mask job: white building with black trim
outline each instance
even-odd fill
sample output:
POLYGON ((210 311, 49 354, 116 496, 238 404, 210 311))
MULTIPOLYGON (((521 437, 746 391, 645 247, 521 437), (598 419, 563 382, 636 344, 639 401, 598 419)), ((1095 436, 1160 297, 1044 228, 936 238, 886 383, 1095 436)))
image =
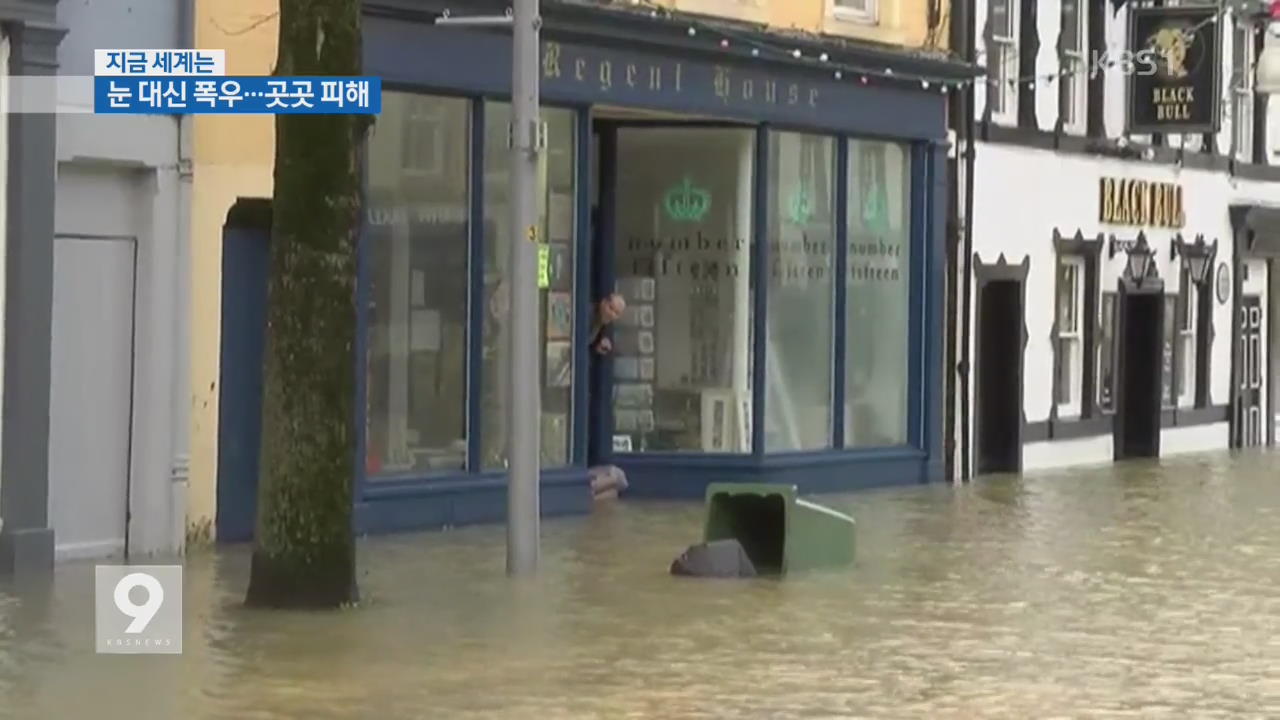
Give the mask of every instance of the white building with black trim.
POLYGON ((1271 260, 1280 255, 1280 133, 1269 130, 1266 97, 1253 91, 1253 62, 1263 42, 1258 8, 1165 2, 1163 6, 1100 0, 977 0, 971 19, 957 14, 959 49, 987 68, 988 77, 953 102, 967 120, 958 123, 955 295, 954 460, 957 476, 1058 467, 1220 448, 1274 444, 1280 355, 1269 351, 1280 284, 1271 260))

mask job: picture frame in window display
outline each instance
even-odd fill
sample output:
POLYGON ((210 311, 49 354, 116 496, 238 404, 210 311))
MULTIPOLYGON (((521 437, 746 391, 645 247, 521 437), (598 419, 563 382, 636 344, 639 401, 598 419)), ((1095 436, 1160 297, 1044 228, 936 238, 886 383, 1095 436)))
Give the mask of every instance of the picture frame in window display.
POLYGON ((572 269, 571 252, 569 246, 559 243, 552 243, 546 246, 546 289, 566 292, 572 290, 572 269))
POLYGON ((547 340, 566 340, 570 338, 572 331, 572 296, 569 292, 549 291, 547 297, 547 340))
POLYGON ((540 437, 542 446, 541 458, 554 458, 563 456, 568 445, 568 432, 569 424, 567 415, 562 413, 543 413, 541 419, 540 437))
POLYGON ((572 344, 564 341, 554 341, 546 343, 546 383, 549 388, 564 388, 570 386, 572 375, 572 344))
POLYGON ((633 357, 618 357, 613 360, 613 376, 616 380, 625 381, 632 381, 641 379, 640 366, 641 359, 633 357))
POLYGON ((654 327, 655 320, 654 307, 647 304, 637 307, 637 325, 642 328, 650 328, 654 327))
POLYGON ((614 385, 615 406, 622 408, 651 408, 654 400, 654 391, 652 385, 646 384, 621 384, 614 385))
POLYGON ((574 222, 574 203, 572 194, 553 192, 550 197, 548 209, 548 238, 553 243, 568 243, 572 241, 574 222))
POLYGON ((703 449, 707 451, 727 452, 732 450, 733 436, 736 429, 732 421, 733 411, 733 393, 729 391, 713 391, 709 390, 702 393, 701 424, 703 449))
POLYGON ((656 296, 656 282, 654 278, 641 276, 619 278, 616 283, 617 292, 623 295, 629 304, 653 302, 656 296))
POLYGON ((639 353, 647 355, 653 353, 655 349, 654 334, 650 331, 643 330, 637 333, 637 348, 639 353))
POLYGON ((614 429, 619 433, 633 434, 639 431, 639 412, 631 410, 616 410, 614 414, 614 429))
POLYGON ((654 358, 648 357, 639 359, 638 367, 639 371, 639 379, 646 381, 653 381, 656 373, 656 364, 654 358))

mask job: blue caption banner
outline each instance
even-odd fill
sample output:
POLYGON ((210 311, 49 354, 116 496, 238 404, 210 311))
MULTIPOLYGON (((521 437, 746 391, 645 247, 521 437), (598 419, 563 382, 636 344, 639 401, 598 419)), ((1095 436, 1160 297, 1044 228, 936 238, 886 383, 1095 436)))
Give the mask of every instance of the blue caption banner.
POLYGON ((95 82, 94 114, 149 114, 153 115, 196 114, 330 114, 379 114, 381 109, 381 79, 376 77, 310 77, 228 76, 214 78, 189 76, 96 76, 95 82))

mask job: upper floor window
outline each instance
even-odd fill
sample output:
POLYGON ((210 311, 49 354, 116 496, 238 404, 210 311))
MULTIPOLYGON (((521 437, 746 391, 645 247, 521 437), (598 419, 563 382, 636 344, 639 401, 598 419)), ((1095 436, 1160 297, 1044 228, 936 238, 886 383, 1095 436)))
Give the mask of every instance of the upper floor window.
POLYGON ((1088 71, 1086 60, 1085 35, 1085 20, 1087 13, 1083 0, 1062 0, 1062 27, 1060 39, 1060 104, 1063 127, 1069 130, 1080 132, 1084 130, 1085 120, 1088 71))
POLYGON ((832 15, 838 19, 869 23, 877 22, 877 0, 830 0, 832 15))
POLYGON ((992 115, 1000 119, 1009 120, 1016 116, 1016 108, 1018 68, 1018 45, 1017 0, 991 0, 989 7, 989 42, 988 53, 990 65, 989 71, 992 115))
POLYGON ((1231 78, 1231 108, 1232 150, 1235 157, 1244 160, 1251 160, 1253 141, 1253 90, 1252 75, 1254 59, 1254 49, 1253 28, 1246 18, 1237 17, 1232 37, 1233 52, 1231 78))
POLYGON ((1081 413, 1084 368, 1083 361, 1084 329, 1082 319, 1084 315, 1084 257, 1070 255, 1060 255, 1058 259, 1055 311, 1057 319, 1056 378, 1055 403, 1058 409, 1058 416, 1064 418, 1079 417, 1081 413))
POLYGON ((404 152, 401 157, 401 169, 407 175, 438 177, 443 173, 445 151, 444 144, 447 110, 447 105, 430 96, 405 95, 401 142, 404 152))

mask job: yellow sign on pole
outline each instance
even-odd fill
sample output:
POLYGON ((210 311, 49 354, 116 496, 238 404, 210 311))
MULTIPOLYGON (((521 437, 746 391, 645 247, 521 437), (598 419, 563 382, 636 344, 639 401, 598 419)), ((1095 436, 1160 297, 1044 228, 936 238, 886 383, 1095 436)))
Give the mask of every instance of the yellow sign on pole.
POLYGON ((547 289, 550 285, 550 246, 547 244, 539 244, 537 257, 538 259, 538 289, 547 289))

